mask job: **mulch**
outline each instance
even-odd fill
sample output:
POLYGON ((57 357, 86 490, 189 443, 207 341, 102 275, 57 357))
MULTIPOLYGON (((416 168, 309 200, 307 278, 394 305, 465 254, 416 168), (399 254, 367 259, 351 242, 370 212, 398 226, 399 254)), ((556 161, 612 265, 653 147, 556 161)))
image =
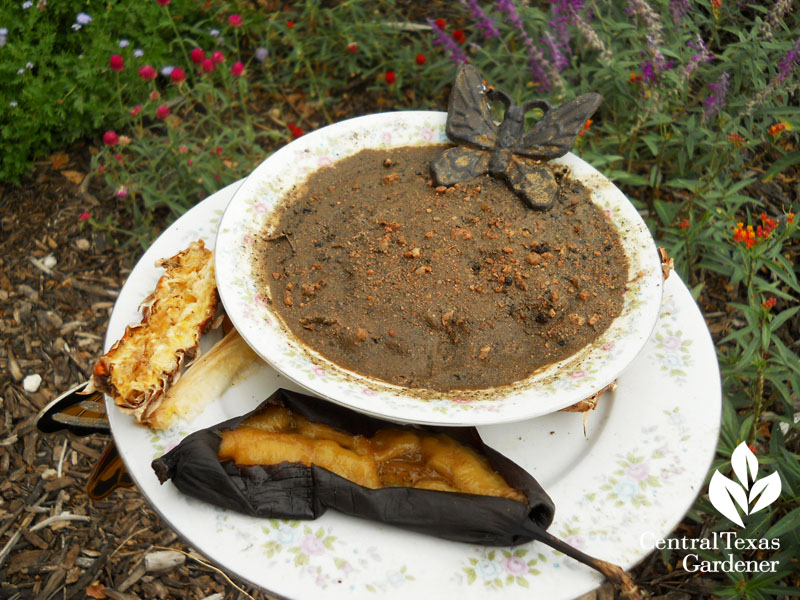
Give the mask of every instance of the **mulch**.
MULTIPOLYGON (((64 432, 45 436, 36 430, 33 420, 38 411, 57 395, 88 378, 93 360, 101 354, 106 325, 118 292, 143 249, 116 235, 80 220, 85 210, 97 221, 124 219, 124 212, 98 182, 84 176, 89 162, 88 148, 80 145, 38 164, 22 186, 0 185, 0 420, 0 599, 46 598, 176 598, 199 599, 270 598, 265 594, 231 578, 208 563, 161 520, 136 488, 118 489, 103 501, 90 501, 85 492, 87 479, 110 437, 96 434, 80 438, 64 432), (41 383, 36 391, 25 391, 25 377, 40 375, 41 383)), ((635 582, 653 596, 671 600, 708 597, 714 582, 668 567, 655 552, 634 569, 635 582)), ((612 600, 614 592, 605 587, 584 597, 588 600, 612 600)), ((686 520, 677 533, 697 537, 700 527, 686 520)))

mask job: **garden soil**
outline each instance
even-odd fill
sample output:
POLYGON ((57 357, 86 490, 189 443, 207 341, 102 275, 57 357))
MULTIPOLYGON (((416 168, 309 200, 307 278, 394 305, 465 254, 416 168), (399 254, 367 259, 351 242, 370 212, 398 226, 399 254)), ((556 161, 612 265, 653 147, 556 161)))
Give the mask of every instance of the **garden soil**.
MULTIPOLYGON (((159 518, 135 487, 119 489, 102 501, 90 501, 84 490, 89 474, 111 438, 101 434, 79 437, 64 433, 45 435, 36 430, 33 420, 38 411, 58 394, 87 379, 93 360, 101 353, 107 324, 116 296, 143 249, 80 218, 87 211, 96 222, 124 223, 126 216, 110 193, 86 175, 89 169, 89 147, 79 145, 40 162, 20 186, 0 185, 0 599, 45 598, 192 598, 269 598, 210 565, 159 518), (157 573, 144 570, 145 558, 162 549, 174 550, 185 561, 157 573), (42 378, 37 391, 26 391, 22 381, 31 374, 42 378), (78 520, 58 520, 39 529, 34 526, 51 516, 78 515, 78 520), (61 461, 61 477, 55 474, 61 461)), ((673 600, 707 597, 718 582, 674 567, 681 557, 673 556, 667 566, 655 552, 633 570, 636 582, 654 597, 673 600)), ((702 302, 714 334, 724 333, 730 322, 724 306, 730 290, 709 284, 702 302)), ((685 520, 674 534, 679 536, 702 537, 704 525, 685 520)), ((584 597, 589 600, 615 598, 606 586, 584 597)))

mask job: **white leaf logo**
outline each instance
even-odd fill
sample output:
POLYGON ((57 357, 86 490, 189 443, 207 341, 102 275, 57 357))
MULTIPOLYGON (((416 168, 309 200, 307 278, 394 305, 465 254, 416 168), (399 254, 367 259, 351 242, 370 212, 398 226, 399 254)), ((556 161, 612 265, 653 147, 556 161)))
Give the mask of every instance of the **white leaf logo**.
POLYGON ((758 465, 757 457, 749 448, 744 441, 733 451, 731 459, 731 466, 739 483, 723 475, 716 469, 709 485, 709 498, 713 506, 724 516, 741 527, 745 526, 734 502, 740 507, 743 514, 752 514, 768 506, 779 497, 781 490, 781 481, 777 471, 761 479, 757 479, 758 465), (748 508, 758 498, 752 509, 748 508))

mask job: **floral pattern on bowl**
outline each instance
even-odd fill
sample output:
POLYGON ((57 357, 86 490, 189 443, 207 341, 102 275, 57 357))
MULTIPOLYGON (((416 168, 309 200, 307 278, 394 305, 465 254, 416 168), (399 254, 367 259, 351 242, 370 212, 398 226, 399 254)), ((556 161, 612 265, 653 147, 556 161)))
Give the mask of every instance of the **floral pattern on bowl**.
POLYGON ((305 346, 290 333, 270 307, 251 270, 252 242, 260 231, 269 230, 272 214, 288 191, 310 173, 366 148, 446 143, 445 113, 408 111, 365 116, 338 123, 306 135, 282 148, 255 169, 237 192, 223 216, 216 242, 216 271, 221 298, 233 323, 254 350, 280 373, 319 396, 366 413, 398 421, 446 425, 473 425, 507 422, 535 417, 564 408, 594 394, 615 379, 632 361, 644 345, 655 325, 662 294, 661 268, 653 239, 634 207, 611 182, 577 156, 569 154, 553 162, 569 167, 572 176, 593 189, 593 198, 617 228, 630 263, 629 274, 622 313, 594 343, 574 355, 513 384, 492 389, 439 392, 410 390, 345 370, 305 346))

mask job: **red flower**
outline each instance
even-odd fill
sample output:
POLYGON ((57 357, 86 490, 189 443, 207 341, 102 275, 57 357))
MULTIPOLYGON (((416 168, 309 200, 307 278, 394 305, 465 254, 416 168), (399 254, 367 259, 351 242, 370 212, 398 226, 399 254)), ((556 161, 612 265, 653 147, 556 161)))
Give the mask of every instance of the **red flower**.
POLYGON ((191 52, 191 58, 192 62, 196 65, 200 65, 206 57, 203 50, 199 48, 194 48, 191 52))
POLYGON ((193 164, 193 160, 188 158, 187 163, 188 166, 192 166, 193 164))
POLYGON ((103 173, 105 169, 103 165, 99 165, 97 169, 98 171, 98 173, 103 173))
POLYGON ((131 108, 130 115, 134 117, 138 115, 141 111, 143 106, 139 105, 135 105, 132 109, 131 108))
POLYGON ((352 42, 346 46, 346 48, 349 52, 354 53, 358 51, 358 47, 356 43, 352 42))
POLYGON ((641 82, 643 78, 641 74, 637 74, 633 72, 630 73, 629 81, 632 83, 639 83, 641 82))
POLYGON ((685 218, 679 223, 679 227, 684 230, 689 228, 690 224, 689 220, 685 218))
POLYGON ((241 76, 244 70, 244 66, 242 62, 238 61, 233 64, 231 68, 231 72, 234 76, 238 77, 241 76))
POLYGON ((293 123, 289 123, 288 126, 293 138, 297 138, 301 137, 304 133, 302 129, 298 127, 293 123))
POLYGON ((242 19, 240 15, 238 14, 231 14, 228 20, 228 24, 232 27, 237 28, 242 26, 242 19))
POLYGON ((286 27, 290 29, 294 27, 295 26, 295 22, 290 20, 291 21, 287 21, 286 26, 286 27))
POLYGON ((84 211, 79 215, 79 219, 82 221, 86 221, 90 219, 91 217, 90 213, 86 211, 84 211))
POLYGON ((123 161, 123 157, 121 153, 116 153, 114 156, 115 160, 119 163, 122 163, 123 161))
POLYGON ((156 78, 157 74, 156 70, 152 66, 148 65, 145 65, 139 68, 138 73, 141 78, 145 80, 152 80, 156 78))
POLYGON ((220 157, 223 151, 222 148, 218 146, 215 150, 215 154, 220 157))
POLYGON ((790 213, 787 213, 787 221, 789 224, 793 224, 795 215, 796 214, 792 212, 788 212, 790 213))
POLYGON ((757 451, 756 447, 752 444, 748 444, 748 447, 753 454, 756 454, 757 452, 757 451))
POLYGON ((225 55, 220 51, 215 51, 212 55, 212 59, 214 63, 220 64, 224 62, 225 60, 225 55))
POLYGON ((105 145, 110 146, 115 146, 119 142, 119 138, 117 134, 113 130, 105 131, 103 138, 105 145))
POLYGON ((436 25, 439 29, 443 29, 442 30, 446 28, 446 20, 442 18, 439 18, 434 21, 436 25))
POLYGON ((184 70, 178 67, 173 69, 171 76, 171 80, 175 83, 181 83, 186 79, 186 75, 184 70))
POLYGON ((771 297, 767 299, 761 305, 768 311, 770 310, 776 305, 777 301, 776 297, 771 297))
POLYGON ((124 69, 124 59, 119 55, 115 54, 110 57, 110 68, 115 71, 119 72, 124 69))
POLYGON ((390 85, 396 82, 396 76, 394 72, 392 71, 387 71, 384 76, 385 82, 390 85))
POLYGON ((171 0, 157 0, 157 3, 162 6, 166 6, 170 4, 171 0))
POLYGON ((212 59, 206 58, 200 64, 202 72, 207 73, 213 72, 215 68, 215 65, 212 59))
POLYGON ((420 66, 425 64, 427 60, 425 55, 422 53, 418 53, 416 56, 415 60, 417 65, 421 65, 420 66))
POLYGON ((466 37, 463 31, 464 30, 458 29, 453 32, 452 37, 455 41, 461 44, 465 43, 466 41, 466 37))
POLYGON ((161 105, 157 108, 156 113, 156 117, 159 119, 164 120, 170 113, 170 109, 165 105, 161 105))

